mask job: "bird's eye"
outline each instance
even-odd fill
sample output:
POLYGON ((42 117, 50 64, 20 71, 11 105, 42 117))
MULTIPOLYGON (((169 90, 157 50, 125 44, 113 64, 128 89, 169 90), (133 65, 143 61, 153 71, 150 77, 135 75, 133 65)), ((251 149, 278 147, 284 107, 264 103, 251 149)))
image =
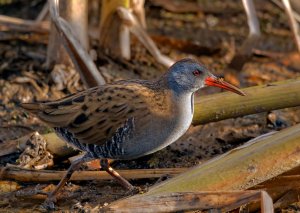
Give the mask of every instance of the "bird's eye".
POLYGON ((202 73, 198 70, 194 70, 193 73, 194 76, 198 76, 202 73))

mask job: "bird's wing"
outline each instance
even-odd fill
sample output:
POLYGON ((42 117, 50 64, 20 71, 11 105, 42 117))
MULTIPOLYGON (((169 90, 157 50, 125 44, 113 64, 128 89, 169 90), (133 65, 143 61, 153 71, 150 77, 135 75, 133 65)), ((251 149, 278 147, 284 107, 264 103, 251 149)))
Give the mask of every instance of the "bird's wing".
POLYGON ((149 106, 149 101, 154 93, 150 89, 138 84, 116 85, 107 85, 89 89, 71 96, 53 102, 39 103, 32 103, 22 104, 22 107, 38 116, 43 121, 52 127, 61 127, 65 128, 75 136, 80 142, 90 144, 95 144, 99 145, 110 139, 116 131, 124 125, 128 119, 134 118, 135 121, 141 118, 151 117, 151 108, 154 106, 149 106))

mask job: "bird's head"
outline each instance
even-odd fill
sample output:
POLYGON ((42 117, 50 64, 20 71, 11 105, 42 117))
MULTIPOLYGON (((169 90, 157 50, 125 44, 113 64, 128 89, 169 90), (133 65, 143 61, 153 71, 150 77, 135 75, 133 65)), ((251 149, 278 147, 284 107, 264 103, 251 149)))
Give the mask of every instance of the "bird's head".
POLYGON ((246 94, 236 87, 226 82, 222 79, 215 76, 203 65, 192 59, 182 59, 171 66, 167 74, 168 83, 170 88, 175 91, 181 93, 192 93, 198 90, 203 87, 208 86, 213 86, 221 88, 244 96, 246 94))

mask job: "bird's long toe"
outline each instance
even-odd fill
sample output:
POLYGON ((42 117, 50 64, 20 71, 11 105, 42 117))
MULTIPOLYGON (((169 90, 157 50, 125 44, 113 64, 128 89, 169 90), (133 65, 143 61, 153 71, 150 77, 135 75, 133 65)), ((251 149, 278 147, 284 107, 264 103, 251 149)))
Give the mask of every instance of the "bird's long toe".
POLYGON ((55 196, 49 196, 41 205, 41 209, 43 209, 47 211, 57 210, 57 206, 56 208, 55 204, 57 200, 55 196))

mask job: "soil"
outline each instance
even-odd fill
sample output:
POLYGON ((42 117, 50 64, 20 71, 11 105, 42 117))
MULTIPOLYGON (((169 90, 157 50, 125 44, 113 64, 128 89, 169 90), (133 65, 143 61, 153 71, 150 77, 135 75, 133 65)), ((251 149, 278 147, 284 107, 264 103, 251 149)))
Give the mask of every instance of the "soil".
MULTIPOLYGON (((300 76, 300 57, 296 50, 285 13, 269 1, 255 1, 263 35, 255 45, 256 53, 246 61, 241 70, 234 70, 227 67, 248 34, 247 20, 242 7, 242 2, 237 0, 225 1, 218 0, 208 1, 204 0, 198 1, 186 1, 197 7, 187 7, 178 12, 170 11, 163 3, 169 1, 148 1, 146 5, 147 29, 163 53, 176 60, 186 57, 195 58, 202 62, 217 75, 224 76, 226 80, 241 87, 265 84, 271 82, 295 78, 300 76)), ((42 133, 53 131, 33 116, 19 109, 19 103, 40 100, 53 100, 83 89, 82 85, 76 72, 63 66, 58 66, 54 69, 45 69, 47 41, 47 35, 37 35, 33 33, 8 32, 2 31, 0 35, 0 143, 17 138, 36 130, 42 133), (66 71, 70 77, 65 79, 66 71)), ((196 126, 191 126, 187 133, 176 142, 168 147, 154 154, 132 161, 116 161, 111 165, 116 169, 121 169, 189 167, 200 164, 246 142, 251 139, 268 132, 275 131, 300 123, 300 107, 252 115, 196 126)), ((126 191, 112 181, 91 181, 87 182, 71 182, 63 189, 57 204, 58 210, 67 210, 82 211, 95 210, 115 200, 126 196, 126 191)), ((133 51, 133 59, 127 62, 99 57, 95 62, 105 77, 107 82, 123 79, 134 78, 152 79, 157 77, 165 71, 164 67, 157 64, 144 48, 134 40, 132 45, 133 51)), ((16 0, 11 3, 0 7, 0 14, 19 17, 26 19, 34 19, 42 8, 45 0, 26 1, 16 0)), ((45 195, 27 198, 11 197, 0 201, 0 212, 28 212, 34 210, 39 211, 45 195)), ((3 167, 7 163, 15 164, 20 154, 13 154, 8 156, 0 157, 0 163, 3 167)), ((131 182, 135 185, 145 188, 156 183, 156 178, 131 182)), ((216 89, 205 89, 195 94, 199 96, 221 91, 216 89)), ((68 163, 62 160, 56 168, 64 170, 68 168, 68 163)), ((19 183, 23 188, 33 189, 37 184, 19 183)), ((300 206, 296 203, 281 211, 288 212, 300 206)), ((92 40, 93 48, 97 51, 97 41, 92 40)), ((48 183, 50 188, 56 183, 48 183)), ((180 4, 184 1, 174 1, 180 4)))

